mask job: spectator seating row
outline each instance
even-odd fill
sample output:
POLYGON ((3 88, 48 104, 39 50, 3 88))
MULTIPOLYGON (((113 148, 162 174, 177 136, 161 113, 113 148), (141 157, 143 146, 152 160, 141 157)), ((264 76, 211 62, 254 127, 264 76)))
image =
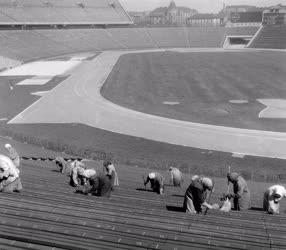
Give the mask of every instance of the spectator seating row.
POLYGON ((286 49, 286 25, 284 26, 263 26, 257 35, 251 43, 249 47, 254 48, 261 48, 282 49, 286 49))
POLYGON ((0 71, 5 69, 15 67, 21 64, 21 62, 16 60, 11 59, 3 56, 0 56, 0 71))
POLYGON ((105 24, 121 24, 132 23, 130 18, 120 4, 118 0, 109 1, 107 0, 92 0, 76 1, 78 0, 62 1, 50 0, 46 1, 28 0, 23 0, 19 1, 15 0, 2 0, 0 3, 1 12, 0 13, 0 24, 24 24, 39 23, 43 24, 66 23, 82 23, 105 24))
MULTIPOLYGON (((119 169, 120 187, 115 189, 110 199, 100 198, 75 194, 73 189, 68 186, 68 178, 57 172, 55 167, 44 163, 37 162, 32 164, 25 162, 21 173, 24 190, 21 194, 1 194, 0 201, 0 245, 6 249, 49 249, 53 247, 57 249, 168 249, 176 250, 185 249, 282 249, 286 247, 285 227, 286 215, 270 216, 261 211, 256 211, 223 213, 218 211, 211 211, 206 215, 188 215, 181 211, 184 191, 188 183, 187 179, 182 189, 167 186, 165 195, 161 196, 143 189, 141 176, 149 170, 130 167, 126 170, 125 167, 119 169)), ((218 200, 218 193, 212 196, 213 201, 218 200)), ((100 171, 100 166, 95 170, 100 171)))
MULTIPOLYGON (((190 27, 164 28, 120 28, 98 29, 48 29, 26 30, 0 30, 0 55, 16 60, 24 62, 37 59, 72 53, 91 51, 98 51, 114 49, 137 49, 152 48, 191 47, 221 47, 225 36, 230 30, 222 27, 210 27, 206 28, 190 27)), ((249 32, 247 28, 244 32, 249 32)))

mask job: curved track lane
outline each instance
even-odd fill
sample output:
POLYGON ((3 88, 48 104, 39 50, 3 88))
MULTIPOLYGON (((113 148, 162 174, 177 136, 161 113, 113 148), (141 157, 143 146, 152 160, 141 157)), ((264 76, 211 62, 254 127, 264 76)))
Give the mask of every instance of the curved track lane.
MULTIPOLYGON (((153 51, 165 51, 160 49, 156 50, 132 51, 106 51, 101 54, 92 61, 86 61, 76 68, 71 76, 9 122, 11 123, 82 123, 94 127, 114 132, 158 141, 167 143, 199 148, 267 157, 286 158, 286 133, 252 130, 211 125, 202 124, 176 120, 152 115, 136 111, 119 106, 103 98, 100 93, 101 88, 120 56, 127 53, 141 53, 153 51)), ((212 49, 169 49, 173 51, 183 52, 211 52, 226 53, 234 50, 212 49)))

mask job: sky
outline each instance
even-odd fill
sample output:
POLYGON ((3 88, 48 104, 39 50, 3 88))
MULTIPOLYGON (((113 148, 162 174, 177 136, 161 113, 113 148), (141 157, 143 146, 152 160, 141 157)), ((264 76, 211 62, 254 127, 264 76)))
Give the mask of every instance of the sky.
MULTIPOLYGON (((285 0, 175 0, 176 6, 184 6, 192 8, 197 10, 202 13, 216 13, 223 8, 223 2, 227 5, 253 5, 261 7, 269 6, 281 3, 282 5, 285 0)), ((125 9, 129 11, 143 11, 152 10, 158 7, 168 6, 171 0, 119 0, 125 9)))

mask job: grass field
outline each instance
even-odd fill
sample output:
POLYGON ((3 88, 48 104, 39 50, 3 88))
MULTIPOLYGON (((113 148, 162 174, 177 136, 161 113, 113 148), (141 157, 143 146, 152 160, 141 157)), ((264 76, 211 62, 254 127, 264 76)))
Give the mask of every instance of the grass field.
POLYGON ((286 99, 285 81, 286 71, 285 63, 286 55, 280 52, 249 52, 205 53, 185 53, 165 52, 125 55, 120 58, 110 75, 101 91, 104 97, 117 104, 140 111, 171 118, 196 122, 242 128, 276 131, 286 131, 285 119, 259 119, 258 113, 266 107, 255 99, 286 99), (248 102, 243 104, 230 103, 230 100, 245 100, 248 102), (178 102, 178 105, 167 105, 163 102, 178 102))
MULTIPOLYGON (((147 140, 140 138, 118 134, 99 129, 77 124, 24 124, 20 125, 9 125, 8 128, 13 134, 25 136, 17 136, 22 140, 30 140, 41 146, 58 149, 58 145, 62 145, 66 148, 72 148, 73 154, 86 151, 89 152, 89 156, 94 156, 98 158, 110 157, 118 163, 136 167, 159 169, 163 171, 167 170, 168 166, 176 166, 186 173, 195 174, 205 174, 211 176, 224 176, 228 170, 228 166, 231 165, 233 170, 240 172, 248 179, 263 181, 281 181, 286 180, 285 160, 266 158, 245 156, 244 158, 238 158, 234 157, 229 153, 218 152, 173 145, 147 140)), ((7 127, 5 126, 5 132, 7 127)))
POLYGON ((31 76, 0 76, 0 118, 4 118, 11 119, 40 98, 41 97, 34 95, 30 94, 34 92, 47 91, 53 88, 58 84, 64 80, 68 76, 57 76, 50 80, 47 84, 38 86, 17 85, 20 81, 31 78, 31 76), (10 87, 14 87, 11 91, 10 87))
MULTIPOLYGON (((260 63, 260 67, 269 65, 266 59, 270 59, 279 65, 284 55, 273 55, 266 52, 236 53, 230 52, 226 53, 188 53, 184 54, 174 53, 152 53, 122 56, 104 87, 102 92, 105 96, 112 95, 112 101, 117 102, 121 105, 147 112, 169 116, 174 118, 205 122, 209 120, 219 123, 229 122, 233 125, 256 126, 261 129, 266 123, 271 128, 281 128, 285 126, 283 122, 258 120, 257 115, 264 105, 255 102, 255 98, 283 97, 282 66, 276 67, 277 75, 281 77, 277 80, 276 87, 269 91, 270 85, 266 79, 270 80, 264 75, 265 88, 258 88, 258 84, 250 84, 246 72, 254 78, 254 73, 248 72, 246 65, 242 67, 241 82, 236 78, 240 76, 234 71, 235 67, 239 67, 241 62, 247 62, 247 65, 256 65, 256 60, 260 63), (221 70, 215 79, 218 90, 211 85, 211 78, 207 73, 200 71, 209 56, 207 67, 212 69, 211 73, 215 75, 218 68, 217 61, 227 67, 227 60, 232 60, 232 72, 221 70), (217 110, 218 105, 233 109, 230 115, 220 115, 210 112, 206 114, 202 110, 217 110), (249 99, 249 104, 229 104, 228 99, 245 99, 249 99), (220 82, 226 74, 235 84, 229 86, 227 81, 220 82), (181 102, 176 106, 163 105, 162 101, 181 102), (201 65, 190 69, 190 64, 201 65), (121 81, 126 75, 128 80, 123 83, 121 81), (196 84, 190 84, 194 79, 198 79, 196 84), (207 83, 199 85, 199 80, 207 83), (260 60, 262 56, 265 60, 261 63, 260 60), (174 83, 176 76, 180 79, 174 83), (146 82, 139 81, 142 77, 146 82), (201 79, 197 74, 201 72, 201 79), (166 77, 166 82, 162 79, 166 77), (252 60, 247 61, 248 57, 252 60), (183 69, 180 68, 183 63, 183 69)), ((285 160, 263 158, 246 156, 242 158, 233 157, 231 153, 226 153, 172 145, 114 133, 78 124, 35 124, 7 125, 5 121, 1 121, 1 134, 11 136, 15 139, 58 151, 68 151, 75 155, 83 155, 87 151, 87 157, 101 158, 110 157, 120 164, 165 170, 171 165, 179 167, 186 173, 195 174, 204 174, 212 176, 224 176, 230 164, 234 171, 241 172, 246 178, 261 181, 281 181, 286 179, 285 160)), ((50 90, 67 76, 56 77, 45 86, 17 86, 16 83, 26 78, 20 77, 0 77, 0 90, 0 117, 12 118, 40 97, 30 95, 31 92, 50 90), (10 90, 11 84, 15 89, 10 90)), ((257 70, 262 74, 263 73, 257 66, 257 70)), ((255 67, 250 71, 256 71, 255 67)), ((258 77, 262 81, 262 76, 258 77)))

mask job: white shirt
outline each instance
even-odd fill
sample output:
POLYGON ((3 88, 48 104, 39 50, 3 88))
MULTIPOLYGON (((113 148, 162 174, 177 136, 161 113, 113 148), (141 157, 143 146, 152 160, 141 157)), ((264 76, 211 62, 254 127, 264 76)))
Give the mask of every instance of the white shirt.
POLYGON ((176 178, 177 179, 181 179, 182 178, 182 174, 180 170, 177 168, 172 168, 171 172, 170 170, 171 176, 172 179, 176 178))
POLYGON ((96 171, 93 169, 86 169, 88 170, 84 170, 82 174, 83 177, 88 178, 89 178, 96 174, 96 171))
POLYGON ((14 164, 10 158, 6 156, 2 155, 0 155, 0 173, 1 177, 6 177, 8 181, 8 182, 12 182, 18 178, 19 176, 19 171, 14 164))
POLYGON ((267 191, 268 193, 268 199, 269 209, 268 207, 269 212, 275 213, 279 213, 279 205, 279 201, 284 197, 286 197, 286 189, 281 185, 274 185, 270 187, 269 187, 267 191), (280 198, 276 199, 278 202, 278 203, 275 203, 274 201, 274 197, 272 197, 276 194, 279 194, 280 196, 280 198))
POLYGON ((275 194, 278 194, 282 197, 277 200, 281 200, 284 197, 286 197, 286 189, 281 185, 274 185, 268 188, 269 192, 270 197, 271 196, 275 194))

